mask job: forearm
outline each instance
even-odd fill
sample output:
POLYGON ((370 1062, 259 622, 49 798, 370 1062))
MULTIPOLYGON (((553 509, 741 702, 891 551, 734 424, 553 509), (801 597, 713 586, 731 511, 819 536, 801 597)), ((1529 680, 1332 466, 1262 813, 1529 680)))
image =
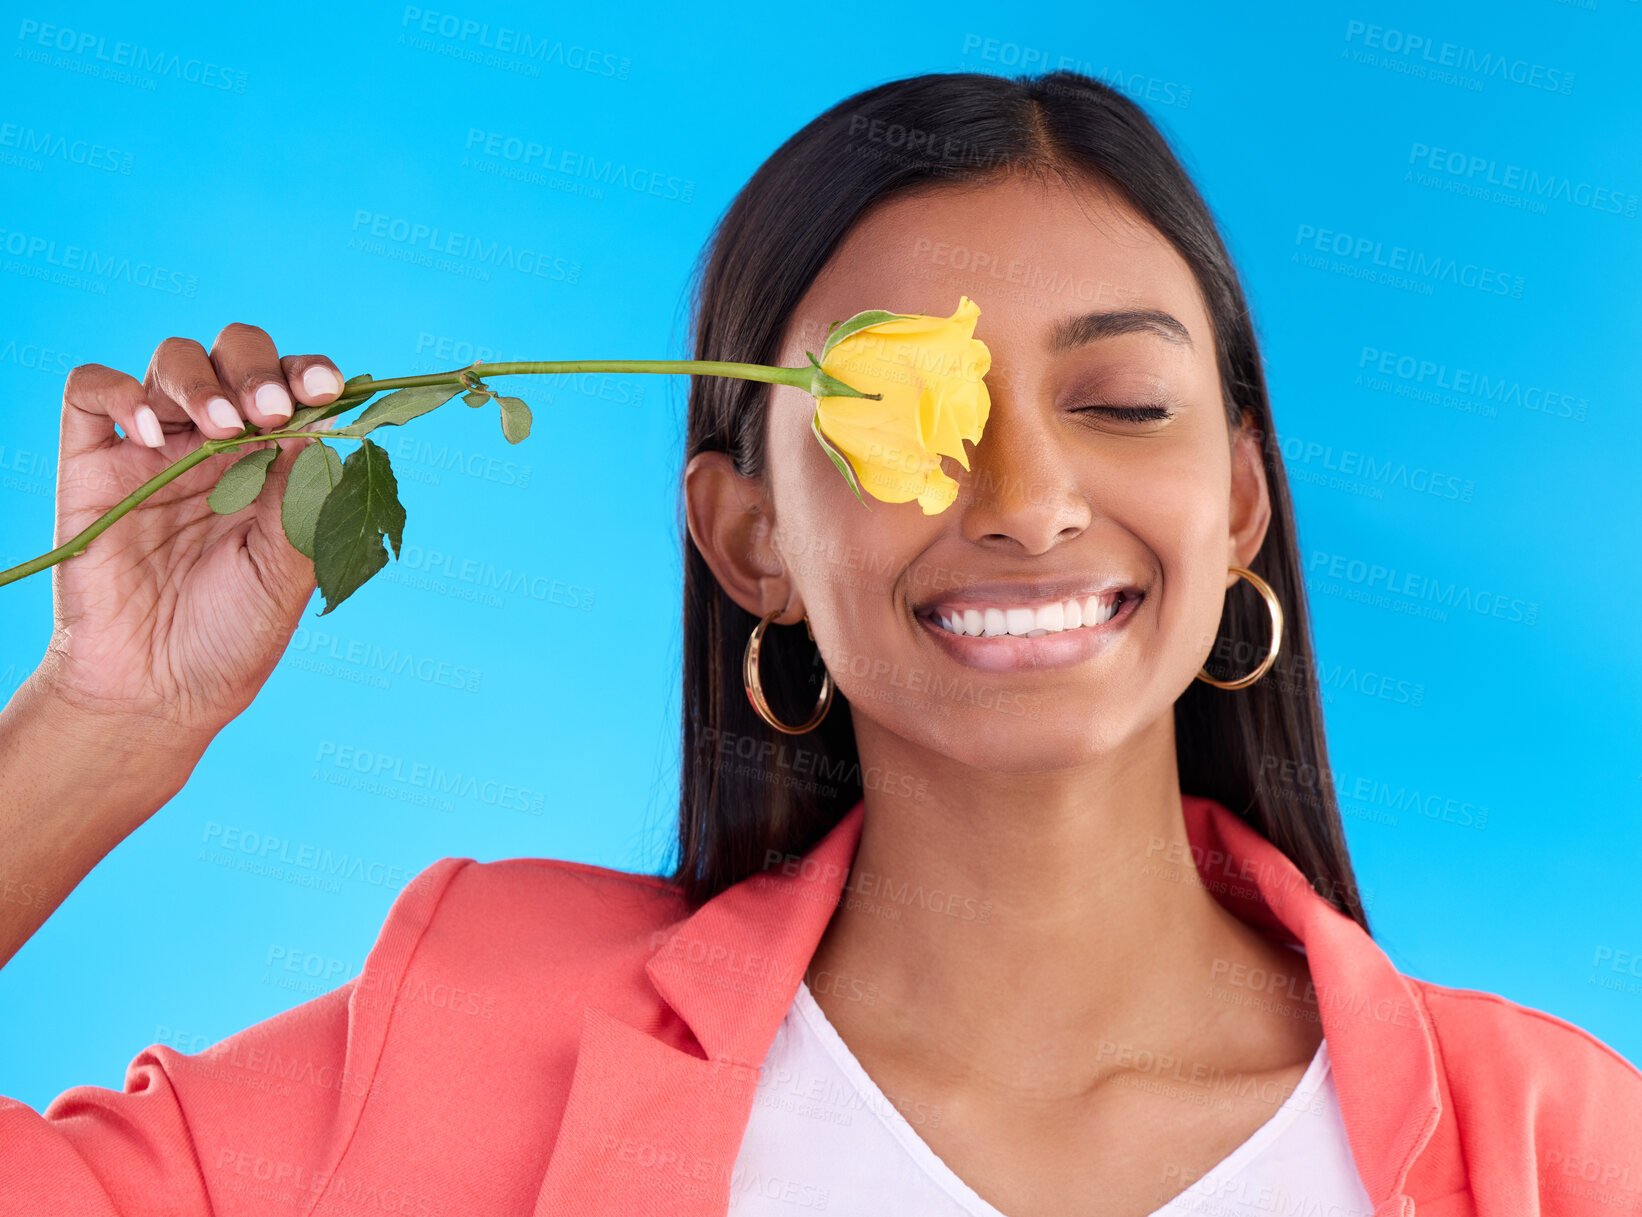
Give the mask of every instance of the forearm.
POLYGON ((100 860, 180 790, 203 752, 204 741, 157 740, 116 717, 95 715, 55 697, 37 674, 22 685, 0 713, 0 967, 6 963, 100 860))

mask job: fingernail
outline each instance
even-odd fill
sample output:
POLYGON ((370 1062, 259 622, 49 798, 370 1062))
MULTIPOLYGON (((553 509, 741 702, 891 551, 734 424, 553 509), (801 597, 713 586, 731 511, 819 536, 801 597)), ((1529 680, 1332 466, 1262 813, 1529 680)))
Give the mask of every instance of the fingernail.
POLYGON ((255 400, 259 410, 281 421, 288 420, 293 411, 291 399, 288 393, 282 386, 270 382, 258 388, 255 395, 255 400))
POLYGON ((320 396, 341 393, 342 383, 337 373, 323 366, 314 366, 306 370, 303 375, 303 387, 310 396, 320 396))
POLYGON ((163 446, 164 436, 156 415, 150 407, 144 405, 137 408, 134 413, 135 424, 140 438, 147 446, 157 448, 163 446))
POLYGON ((238 430, 245 426, 243 420, 234 406, 224 398, 217 397, 209 400, 207 414, 211 421, 220 427, 238 430))

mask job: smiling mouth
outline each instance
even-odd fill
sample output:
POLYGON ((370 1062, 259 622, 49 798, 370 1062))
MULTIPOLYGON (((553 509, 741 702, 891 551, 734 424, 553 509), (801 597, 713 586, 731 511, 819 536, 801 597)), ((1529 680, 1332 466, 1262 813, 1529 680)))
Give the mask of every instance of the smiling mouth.
POLYGON ((1112 620, 1127 602, 1141 600, 1145 593, 1131 586, 1086 596, 1028 604, 1012 604, 954 601, 941 602, 919 611, 917 615, 948 634, 971 637, 1037 637, 1099 627, 1112 620))

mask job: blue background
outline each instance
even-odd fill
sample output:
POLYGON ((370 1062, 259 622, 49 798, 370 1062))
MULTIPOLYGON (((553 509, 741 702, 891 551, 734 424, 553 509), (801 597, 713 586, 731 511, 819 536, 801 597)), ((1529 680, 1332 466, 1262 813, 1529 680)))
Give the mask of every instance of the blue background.
MULTIPOLYGON (((1310 4, 1283 18, 1219 5, 1067 5, 1061 14, 1000 19, 980 3, 775 13, 656 5, 620 14, 465 0, 455 19, 523 30, 561 52, 550 61, 486 53, 391 4, 130 12, 128 5, 58 6, 12 20, 0 94, 0 567, 49 548, 61 383, 72 365, 99 361, 139 375, 165 336, 210 340, 232 320, 262 325, 285 353, 325 352, 349 374, 396 376, 491 358, 684 358, 686 276, 715 219, 761 160, 813 115, 860 88, 922 71, 1081 69, 1133 93, 1176 144, 1222 224, 1251 296, 1298 503, 1337 785, 1379 942, 1405 972, 1553 1011, 1642 1060, 1642 963, 1642 923, 1633 868, 1642 851, 1639 420, 1634 341, 1642 322, 1642 107, 1634 83, 1642 3, 1310 4), (1355 277, 1374 257, 1316 249, 1314 229, 1497 270, 1506 295, 1441 281, 1411 288, 1355 277), (378 216, 543 252, 557 277, 489 267, 469 257, 420 266, 410 242, 368 236, 378 216), (1450 607, 1442 620, 1364 580, 1359 564, 1379 564, 1535 607, 1533 624, 1450 607), (558 165, 620 163, 661 183, 652 194, 482 154, 492 134, 564 150, 558 165), (167 270, 161 281, 56 282, 35 238, 167 270), (1407 35, 1545 69, 1549 89, 1476 71, 1438 80, 1407 35), (1476 187, 1488 161, 1606 191, 1561 198, 1476 187), (1507 396, 1419 395, 1418 360, 1492 378, 1507 396), (1392 468, 1437 471, 1463 498, 1338 471, 1363 456, 1392 468), (120 41, 179 66, 103 77, 120 41)), ((317 600, 266 690, 211 746, 184 791, 106 859, 0 975, 0 1091, 37 1107, 74 1082, 120 1087, 127 1060, 150 1041, 195 1051, 354 974, 403 880, 440 856, 555 856, 644 871, 666 864, 676 804, 680 565, 677 496, 685 381, 652 377, 510 382, 535 408, 536 432, 516 449, 502 441, 494 410, 449 409, 388 441, 409 515, 402 558, 324 620, 317 600), (247 870, 246 843, 268 839, 358 856, 370 869, 330 890, 247 870), (417 765, 517 792, 418 804, 417 765), (487 564, 540 590, 480 598, 487 564), (356 788, 356 765, 387 759, 379 788, 356 788), (427 673, 381 674, 395 649, 427 673)), ((52 621, 48 575, 0 591, 0 698, 37 664, 52 621)))

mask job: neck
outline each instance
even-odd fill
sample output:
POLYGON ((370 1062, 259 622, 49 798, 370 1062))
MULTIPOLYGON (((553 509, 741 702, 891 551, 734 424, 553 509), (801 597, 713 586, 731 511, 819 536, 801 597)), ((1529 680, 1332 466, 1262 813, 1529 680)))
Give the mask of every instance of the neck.
POLYGON ((862 773, 895 776, 866 783, 863 829, 844 897, 819 945, 807 976, 820 1004, 859 1035, 955 1084, 981 1078, 1008 1079, 1011 1087, 1072 1093, 1103 1073, 1123 1045, 1156 1051, 1191 1043, 1203 1028, 1214 961, 1254 950, 1255 932, 1224 909, 1197 880, 1183 821, 1171 717, 1090 769, 1006 775, 967 768, 857 720, 862 773), (853 1010, 863 993, 872 996, 871 1011, 853 1010))

